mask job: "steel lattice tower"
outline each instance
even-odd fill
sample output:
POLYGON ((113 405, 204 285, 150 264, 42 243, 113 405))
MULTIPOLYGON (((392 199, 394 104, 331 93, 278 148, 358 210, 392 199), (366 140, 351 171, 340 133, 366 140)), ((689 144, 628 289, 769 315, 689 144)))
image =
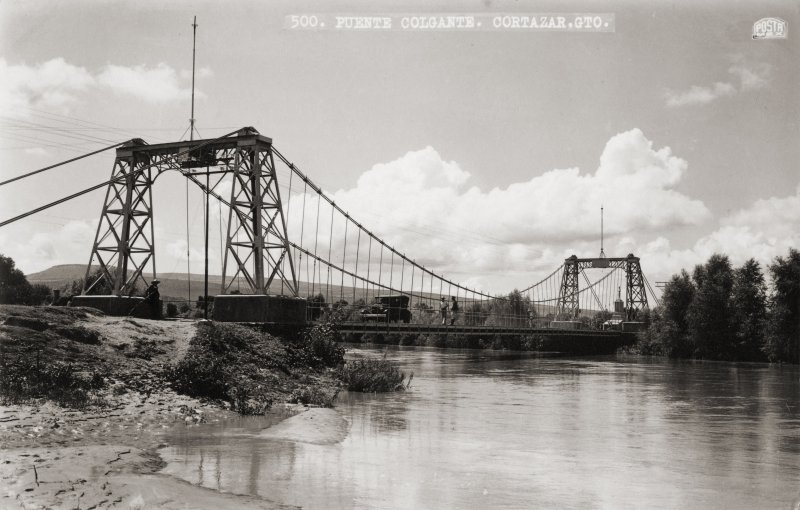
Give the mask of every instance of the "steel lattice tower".
POLYGON ((576 318, 579 314, 579 273, 588 268, 619 268, 624 269, 626 276, 626 320, 631 321, 636 319, 640 311, 649 308, 645 289, 645 285, 639 258, 630 253, 626 258, 578 258, 574 255, 565 260, 561 286, 558 298, 557 316, 565 319, 576 318))
POLYGON ((557 318, 566 319, 575 318, 579 312, 579 266, 577 257, 574 255, 565 260, 561 286, 558 297, 557 318))
POLYGON ((628 321, 632 321, 636 319, 640 311, 648 308, 647 296, 646 296, 644 280, 640 264, 640 258, 629 255, 625 262, 625 269, 627 278, 626 293, 626 313, 628 321))
POLYGON ((238 144, 234 156, 234 162, 232 170, 233 182, 230 199, 228 228, 223 269, 222 294, 227 293, 239 278, 245 278, 253 293, 266 294, 270 286, 276 278, 288 284, 293 295, 298 293, 292 258, 289 254, 289 246, 286 231, 286 222, 283 211, 270 141, 261 137, 250 142, 238 144), (291 273, 287 276, 284 272, 284 259, 288 262, 291 273), (228 273, 229 261, 233 270, 232 275, 228 273))
POLYGON ((155 267, 152 214, 152 169, 147 158, 136 152, 136 147, 146 147, 145 141, 135 138, 118 149, 95 238, 89 263, 87 267, 83 293, 87 293, 104 277, 110 284, 115 295, 127 295, 132 292, 136 283, 141 280, 147 286, 143 273, 149 263, 155 278, 155 267), (92 264, 96 260, 100 267, 102 278, 89 282, 92 264))
POLYGON ((83 294, 88 293, 100 280, 88 281, 93 263, 100 265, 101 277, 111 283, 113 293, 119 296, 131 294, 137 281, 146 284, 145 272, 152 272, 152 278, 156 276, 152 197, 151 187, 158 175, 167 170, 177 170, 213 196, 225 200, 198 180, 197 175, 224 174, 232 176, 228 229, 223 266, 222 293, 228 292, 233 284, 245 283, 245 290, 252 294, 266 294, 274 281, 279 280, 292 296, 297 296, 298 287, 293 262, 289 254, 289 242, 272 152, 272 141, 252 128, 244 128, 233 135, 211 140, 199 140, 150 145, 137 138, 118 149, 87 270, 83 294), (229 260, 233 269, 229 276, 228 266, 229 260))

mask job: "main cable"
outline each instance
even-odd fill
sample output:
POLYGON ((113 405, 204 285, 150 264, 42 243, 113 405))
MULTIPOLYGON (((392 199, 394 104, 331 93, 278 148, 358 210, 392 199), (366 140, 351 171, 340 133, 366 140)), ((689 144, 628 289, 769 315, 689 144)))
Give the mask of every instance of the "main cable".
POLYGON ((0 186, 2 186, 31 176, 69 163, 112 149, 120 146, 131 141, 132 140, 126 140, 83 155, 49 166, 12 178, 2 182, 0 182, 0 186))

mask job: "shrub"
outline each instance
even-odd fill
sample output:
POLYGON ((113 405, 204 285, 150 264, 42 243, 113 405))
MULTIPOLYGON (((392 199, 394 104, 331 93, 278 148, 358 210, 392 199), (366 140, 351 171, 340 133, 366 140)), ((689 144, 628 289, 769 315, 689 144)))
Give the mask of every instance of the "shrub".
POLYGON ((133 348, 131 351, 125 352, 125 356, 131 358, 138 358, 148 360, 157 355, 166 354, 165 350, 157 346, 155 340, 151 340, 144 338, 135 338, 133 348))
POLYGON ((166 315, 169 317, 173 317, 177 316, 178 312, 178 308, 176 304, 172 303, 168 303, 166 307, 166 315))
POLYGON ((261 398, 261 404, 268 407, 271 401, 259 393, 257 385, 249 383, 250 377, 262 367, 266 368, 275 366, 275 361, 270 355, 276 348, 269 343, 275 340, 268 336, 238 325, 210 323, 198 326, 196 335, 191 341, 188 351, 183 359, 167 371, 167 375, 176 391, 192 396, 224 400, 230 402, 234 408, 245 414, 252 413, 254 405, 246 406, 246 402, 252 398, 261 398))
POLYGON ((103 376, 96 372, 77 371, 69 364, 57 362, 49 363, 40 361, 38 351, 31 350, 27 356, 22 356, 11 362, 7 362, 5 357, 0 358, 0 402, 16 404, 39 398, 48 398, 63 407, 80 408, 84 407, 89 403, 91 391, 102 388, 105 383, 103 376))
POLYGON ((333 323, 327 322, 315 324, 304 330, 298 339, 287 342, 290 357, 290 361, 293 366, 306 366, 314 368, 329 367, 335 367, 343 363, 345 350, 338 342, 341 338, 333 323))
POLYGON ((348 361, 338 371, 338 375, 349 391, 368 392, 384 392, 405 390, 410 384, 413 374, 409 376, 408 383, 405 383, 405 374, 401 372, 395 363, 384 358, 380 359, 364 359, 348 361))
POLYGON ((328 388, 309 385, 297 387, 293 392, 289 398, 289 402, 294 403, 324 407, 333 407, 333 403, 340 389, 336 388, 328 388))

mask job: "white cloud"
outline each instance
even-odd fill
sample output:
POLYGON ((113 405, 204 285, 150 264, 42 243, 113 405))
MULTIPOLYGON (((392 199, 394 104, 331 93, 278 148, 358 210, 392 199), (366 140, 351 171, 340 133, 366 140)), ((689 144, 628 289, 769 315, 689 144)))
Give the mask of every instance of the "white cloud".
MULTIPOLYGON (((46 269, 54 265, 65 264, 84 263, 88 262, 96 231, 97 221, 85 221, 71 220, 56 229, 44 232, 38 232, 26 237, 27 229, 16 231, 6 232, 4 236, 0 237, 0 244, 4 254, 13 258, 17 264, 26 274, 46 269)), ((50 223, 44 220, 44 224, 50 223)))
MULTIPOLYGON (((606 236, 646 235, 708 220, 710 213, 703 203, 674 190, 687 170, 688 162, 672 154, 668 147, 656 149, 638 128, 611 137, 607 143, 595 173, 583 173, 577 168, 552 170, 524 181, 486 191, 469 185, 470 175, 455 162, 445 160, 431 147, 411 152, 396 160, 375 166, 360 177, 355 187, 329 194, 338 204, 379 236, 419 262, 459 279, 481 274, 496 282, 514 272, 527 274, 555 269, 563 259, 573 253, 585 255, 599 251, 599 214, 601 205, 605 205, 606 236)), ((307 218, 316 214, 316 198, 309 196, 306 201, 306 227, 302 244, 311 248, 316 241, 321 252, 327 254, 330 219, 329 213, 323 205, 318 236, 307 218)), ((292 200, 289 232, 294 242, 299 242, 302 195, 295 195, 292 200)), ((339 261, 342 252, 343 222, 335 218, 333 256, 339 261)), ((354 261, 356 254, 350 253, 346 260, 354 261)), ((351 228, 349 243, 356 242, 351 228)), ((510 285, 525 286, 524 280, 510 285)))
POLYGON ((677 107, 689 105, 707 104, 720 98, 733 96, 741 92, 763 88, 768 84, 771 69, 767 63, 748 67, 739 59, 728 69, 728 73, 739 79, 739 87, 728 81, 719 81, 709 86, 694 85, 684 91, 673 91, 668 89, 665 93, 667 107, 677 107))
POLYGON ((94 84, 94 79, 85 68, 71 65, 59 57, 34 66, 24 64, 10 65, 4 58, 0 57, 0 91, 0 109, 7 115, 15 117, 25 117, 24 109, 32 107, 62 111, 70 104, 76 101, 79 93, 85 91, 94 84))
MULTIPOLYGON (((186 240, 180 239, 167 244, 166 249, 167 254, 174 259, 185 262, 187 259, 187 244, 186 240)), ((204 261, 204 255, 198 250, 194 248, 189 250, 189 258, 193 261, 204 261)))
MULTIPOLYGON (((10 64, 0 56, 0 109, 8 116, 23 118, 28 115, 27 109, 34 108, 67 112, 70 105, 80 100, 82 95, 101 87, 118 93, 130 95, 145 101, 157 103, 186 99, 191 95, 191 73, 188 80, 180 77, 178 72, 164 62, 152 67, 142 65, 129 67, 110 64, 96 74, 85 68, 68 63, 62 58, 57 58, 35 65, 21 64, 10 64)), ((201 68, 198 76, 207 77, 213 74, 209 68, 201 68)), ((204 97, 202 92, 196 90, 196 97, 204 97)))
POLYGON ((800 184, 793 195, 758 200, 746 208, 722 218, 717 229, 697 240, 691 248, 682 250, 672 249, 668 240, 662 237, 644 246, 641 251, 649 266, 659 269, 660 277, 664 278, 683 269, 690 271, 697 264, 705 262, 713 253, 720 253, 728 255, 734 265, 741 265, 746 259, 754 258, 764 266, 772 262, 776 256, 785 256, 790 248, 800 248, 800 184))
POLYGON ((741 65, 734 65, 729 68, 729 72, 740 79, 740 86, 741 90, 751 90, 765 87, 769 83, 770 68, 767 64, 762 64, 755 71, 741 65))
POLYGON ((736 94, 737 90, 731 83, 725 82, 717 82, 712 86, 692 86, 689 90, 682 92, 677 92, 667 91, 667 106, 673 107, 696 104, 705 104, 724 96, 731 96, 736 94))
MULTIPOLYGON (((160 103, 189 98, 191 94, 191 87, 182 87, 177 72, 165 63, 159 63, 155 68, 148 68, 144 65, 129 67, 109 64, 97 77, 99 83, 117 92, 131 95, 149 102, 160 103)), ((196 92, 196 96, 202 97, 202 93, 196 92)))

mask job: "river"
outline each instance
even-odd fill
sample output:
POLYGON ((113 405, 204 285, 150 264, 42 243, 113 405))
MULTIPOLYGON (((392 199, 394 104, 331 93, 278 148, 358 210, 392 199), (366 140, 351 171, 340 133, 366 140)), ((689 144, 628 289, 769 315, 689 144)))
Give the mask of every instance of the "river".
POLYGON ((678 362, 637 357, 550 358, 520 353, 422 348, 350 349, 348 357, 386 355, 415 376, 408 392, 377 395, 343 393, 335 408, 351 424, 348 436, 339 444, 319 445, 258 438, 255 434, 277 418, 249 417, 222 425, 208 424, 166 438, 161 454, 168 463, 166 473, 203 486, 227 492, 252 495, 305 508, 711 508, 730 509, 791 508, 800 501, 800 368, 755 364, 678 362))

